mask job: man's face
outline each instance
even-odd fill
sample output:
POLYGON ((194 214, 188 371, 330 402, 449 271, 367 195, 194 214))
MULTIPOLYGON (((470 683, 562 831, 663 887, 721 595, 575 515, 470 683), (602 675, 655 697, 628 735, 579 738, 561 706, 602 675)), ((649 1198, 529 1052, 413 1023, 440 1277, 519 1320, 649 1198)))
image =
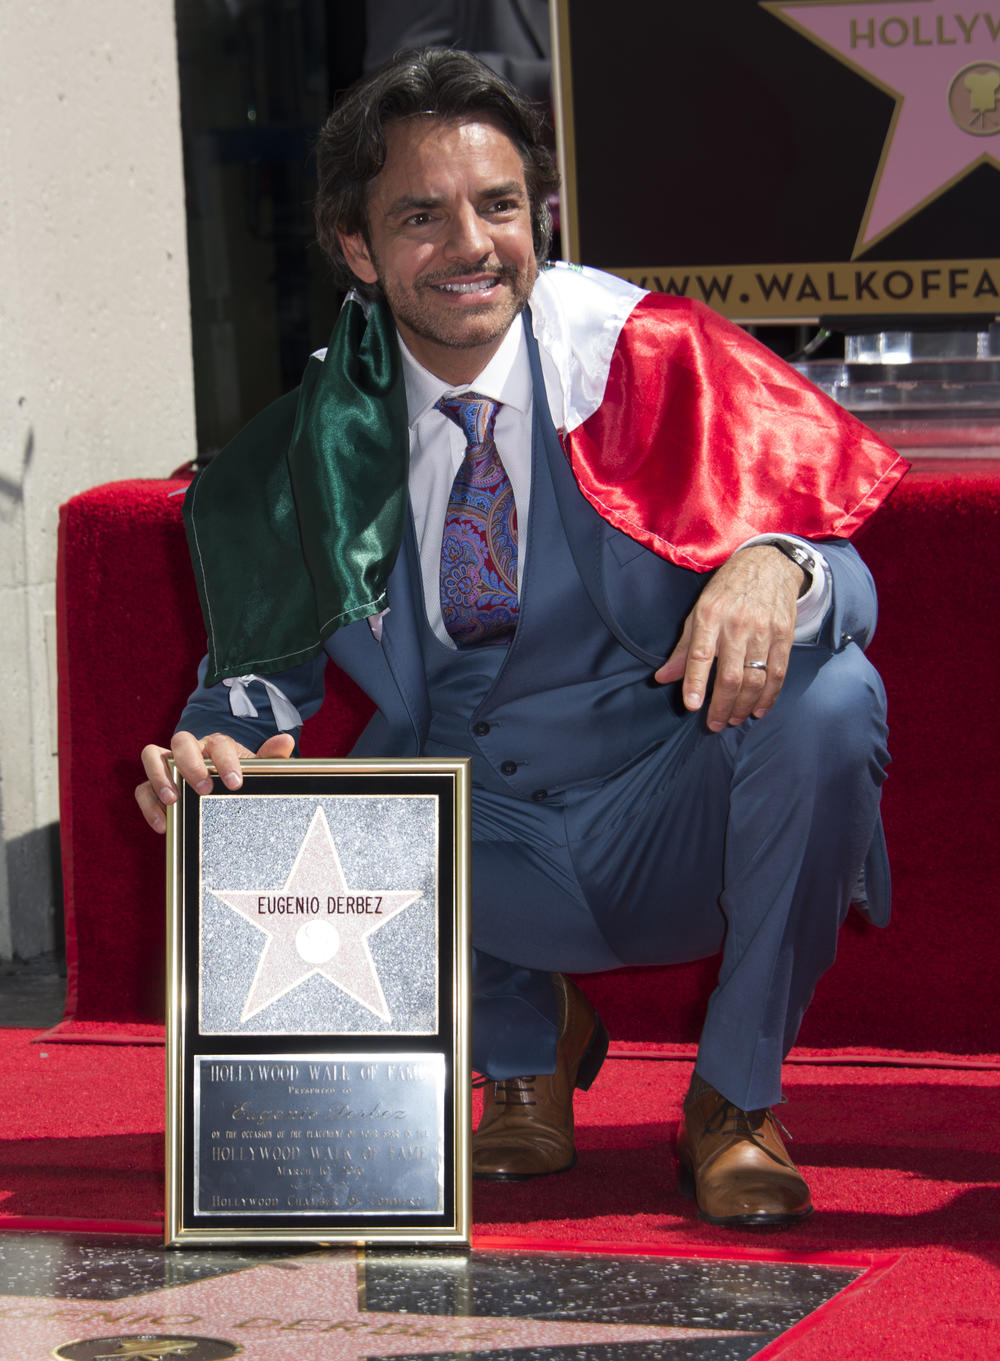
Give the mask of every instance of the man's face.
POLYGON ((381 286, 402 337, 415 357, 429 370, 450 383, 470 381, 487 363, 529 297, 537 272, 532 239, 530 208, 520 154, 507 136, 488 120, 444 121, 427 115, 397 121, 388 127, 386 164, 370 186, 368 202, 368 236, 339 234, 348 265, 361 280, 381 286))

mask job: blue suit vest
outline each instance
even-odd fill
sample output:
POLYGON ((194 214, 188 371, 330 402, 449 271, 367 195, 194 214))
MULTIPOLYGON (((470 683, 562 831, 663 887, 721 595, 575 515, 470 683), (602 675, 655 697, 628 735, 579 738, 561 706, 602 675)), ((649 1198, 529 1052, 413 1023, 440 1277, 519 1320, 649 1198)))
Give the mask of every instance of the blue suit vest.
MULTIPOLYGON (((474 784, 501 793, 535 797, 607 775, 632 761, 685 721, 674 708, 670 692, 652 682, 650 665, 628 650, 609 632, 582 583, 565 530, 544 445, 546 426, 554 437, 541 385, 536 384, 530 513, 520 542, 525 555, 519 597, 519 621, 511 643, 454 650, 435 637, 421 608, 421 642, 431 715, 424 755, 471 758, 474 784)), ((412 535, 406 551, 416 555, 412 535)))

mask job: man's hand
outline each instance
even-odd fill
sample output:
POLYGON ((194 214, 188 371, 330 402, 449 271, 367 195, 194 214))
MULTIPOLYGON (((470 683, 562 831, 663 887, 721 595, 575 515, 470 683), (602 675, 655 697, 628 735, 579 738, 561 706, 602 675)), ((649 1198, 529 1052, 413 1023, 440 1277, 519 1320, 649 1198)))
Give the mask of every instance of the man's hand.
POLYGON ((742 722, 750 715, 762 717, 775 701, 785 678, 796 620, 796 601, 805 580, 803 570, 772 545, 759 545, 736 551, 711 577, 686 621, 680 640, 670 656, 656 672, 654 679, 663 685, 683 678, 682 693, 685 707, 694 712, 702 707, 712 666, 717 659, 716 674, 706 721, 713 732, 742 722), (765 662, 766 669, 747 664, 765 662))
POLYGON ((268 738, 255 754, 224 734, 216 733, 200 739, 188 732, 180 731, 173 736, 170 750, 152 744, 144 748, 141 757, 147 780, 136 788, 135 797, 148 824, 157 832, 164 833, 166 826, 165 807, 177 801, 177 793, 169 774, 166 758, 172 755, 178 771, 196 793, 207 794, 213 789, 206 762, 211 760, 228 790, 236 790, 242 785, 241 759, 256 757, 275 759, 289 757, 294 749, 294 739, 290 733, 281 733, 268 738))

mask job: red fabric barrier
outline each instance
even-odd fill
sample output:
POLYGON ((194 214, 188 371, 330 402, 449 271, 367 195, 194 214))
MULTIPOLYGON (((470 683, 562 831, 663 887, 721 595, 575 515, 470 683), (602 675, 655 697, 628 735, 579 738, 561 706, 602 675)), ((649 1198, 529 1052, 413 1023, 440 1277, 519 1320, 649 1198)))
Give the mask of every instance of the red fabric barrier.
MULTIPOLYGON (((883 806, 895 881, 895 924, 882 933, 853 916, 844 929, 838 965, 822 982, 800 1038, 811 1048, 979 1054, 1000 1052, 1000 1022, 992 988, 991 942, 984 934, 1000 863, 990 813, 996 802, 992 730, 983 731, 996 648, 993 621, 985 617, 1000 562, 1000 463, 987 460, 919 465, 856 541, 879 584, 882 617, 870 654, 888 686, 893 764, 883 806)), ((142 822, 131 799, 143 743, 168 740, 203 649, 203 632, 180 519, 181 480, 110 483, 74 498, 62 508, 58 586, 60 645, 60 766, 69 989, 64 1029, 70 1037, 75 1023, 129 1024, 161 1018, 163 982, 163 846, 142 822)), ((708 961, 676 968, 621 971, 589 978, 586 985, 617 1040, 679 1044, 695 1040, 716 965, 708 961)), ((329 668, 327 702, 302 735, 304 755, 343 755, 366 719, 369 703, 345 677, 329 668)))

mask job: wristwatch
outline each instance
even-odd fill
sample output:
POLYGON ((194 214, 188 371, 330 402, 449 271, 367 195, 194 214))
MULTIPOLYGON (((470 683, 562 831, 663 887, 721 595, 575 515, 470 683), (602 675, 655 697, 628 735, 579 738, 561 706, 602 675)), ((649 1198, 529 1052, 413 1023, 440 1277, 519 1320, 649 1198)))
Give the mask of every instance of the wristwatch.
POLYGON ((816 559, 812 552, 800 543, 779 537, 758 539, 756 545, 774 547, 799 566, 807 576, 807 581, 798 594, 803 595, 812 583, 818 564, 816 559))

